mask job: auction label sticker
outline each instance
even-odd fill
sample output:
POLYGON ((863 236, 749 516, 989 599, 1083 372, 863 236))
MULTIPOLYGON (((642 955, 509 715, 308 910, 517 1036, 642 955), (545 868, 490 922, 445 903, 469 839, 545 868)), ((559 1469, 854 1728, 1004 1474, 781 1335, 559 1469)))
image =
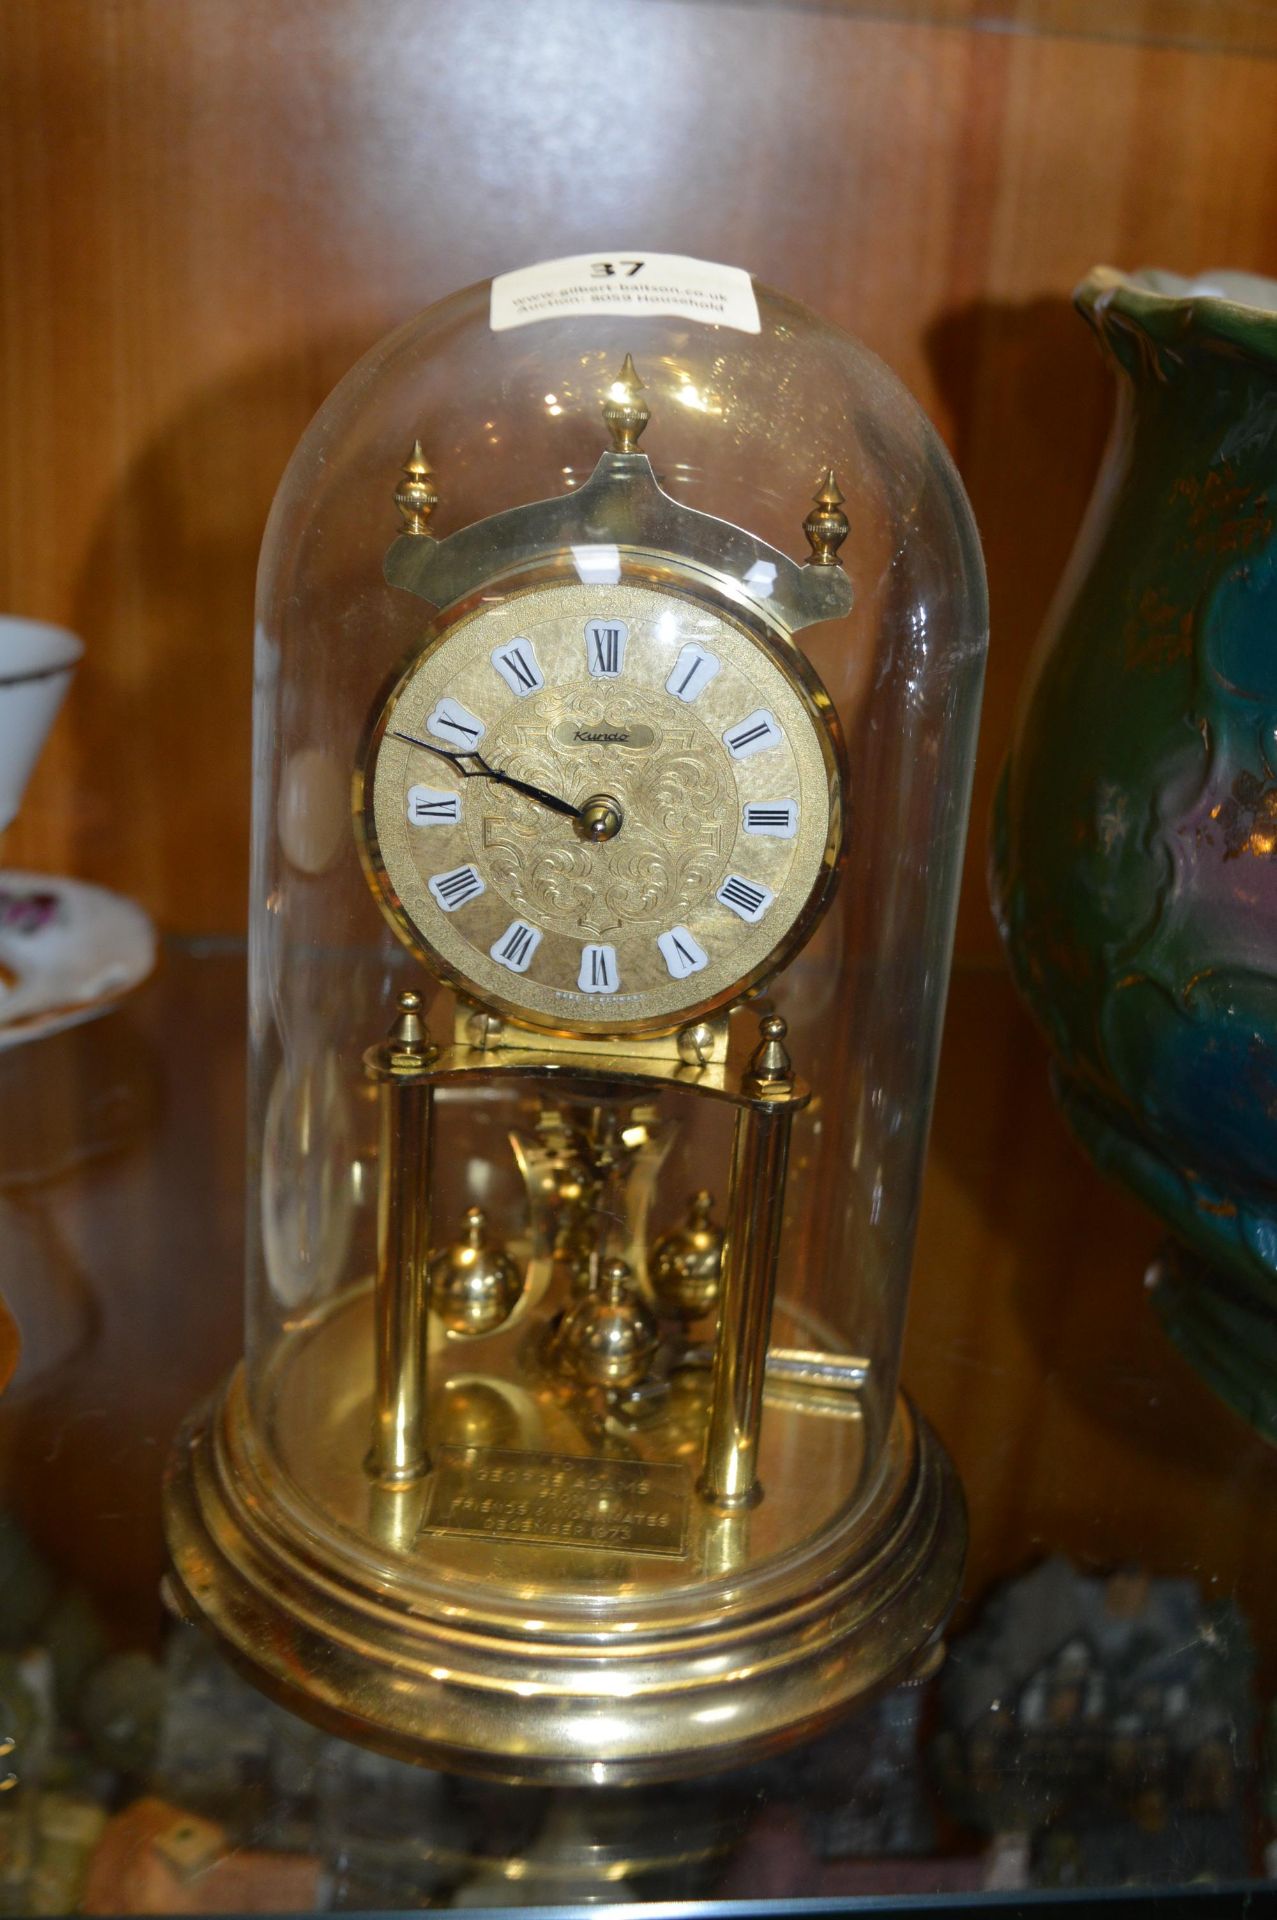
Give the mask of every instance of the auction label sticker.
POLYGON ((636 252, 579 255, 541 263, 497 276, 491 282, 490 330, 503 331, 544 319, 602 314, 621 316, 670 315, 758 334, 761 326, 751 276, 743 269, 678 255, 636 252))

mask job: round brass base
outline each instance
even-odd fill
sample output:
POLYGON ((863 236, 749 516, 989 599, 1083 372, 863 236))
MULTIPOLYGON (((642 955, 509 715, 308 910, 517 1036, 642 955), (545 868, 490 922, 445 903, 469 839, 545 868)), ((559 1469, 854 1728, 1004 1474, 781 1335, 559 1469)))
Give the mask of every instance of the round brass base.
POLYGON ((239 1372, 217 1401, 192 1415, 169 1461, 165 1505, 174 1597, 186 1615, 210 1628, 249 1677, 287 1706, 345 1738, 433 1766, 540 1784, 622 1784, 687 1777, 740 1765, 819 1730, 858 1703, 927 1667, 957 1594, 966 1546, 965 1507, 955 1473, 934 1435, 901 1398, 873 1485, 812 1536, 806 1578, 744 1581, 734 1595, 729 1565, 678 1609, 650 1619, 601 1586, 573 1616, 531 1617, 549 1611, 501 1584, 502 1544, 494 1541, 490 1591, 480 1607, 467 1589, 424 1606, 420 1587, 402 1574, 404 1541, 416 1540, 421 1511, 412 1494, 387 1492, 379 1536, 339 1548, 300 1518, 258 1457, 239 1372))

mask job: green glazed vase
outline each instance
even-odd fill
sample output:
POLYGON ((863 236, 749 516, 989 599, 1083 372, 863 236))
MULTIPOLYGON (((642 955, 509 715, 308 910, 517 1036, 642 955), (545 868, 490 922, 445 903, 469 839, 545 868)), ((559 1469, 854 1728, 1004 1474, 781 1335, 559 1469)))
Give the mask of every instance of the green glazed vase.
POLYGON ((1141 1195, 1173 1229, 1172 1251, 1151 1272, 1152 1295, 1170 1333, 1213 1387, 1269 1438, 1277 1440, 1277 516, 1277 283, 1221 272, 1191 283, 1157 271, 1128 275, 1096 268, 1074 296, 1117 374, 1118 414, 1093 497, 1029 672, 995 802, 992 838, 993 904, 1016 979, 1051 1046, 1056 1089, 1067 1117, 1096 1162, 1141 1195))

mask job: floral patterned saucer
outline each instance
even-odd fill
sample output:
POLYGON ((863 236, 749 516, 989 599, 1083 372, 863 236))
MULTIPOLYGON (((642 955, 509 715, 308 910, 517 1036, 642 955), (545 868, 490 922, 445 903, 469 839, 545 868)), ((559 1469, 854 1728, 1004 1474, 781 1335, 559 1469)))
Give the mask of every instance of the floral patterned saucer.
POLYGON ((0 869, 0 1050, 40 1037, 103 1014, 148 976, 156 962, 156 934, 150 918, 132 901, 95 885, 67 878, 0 869))

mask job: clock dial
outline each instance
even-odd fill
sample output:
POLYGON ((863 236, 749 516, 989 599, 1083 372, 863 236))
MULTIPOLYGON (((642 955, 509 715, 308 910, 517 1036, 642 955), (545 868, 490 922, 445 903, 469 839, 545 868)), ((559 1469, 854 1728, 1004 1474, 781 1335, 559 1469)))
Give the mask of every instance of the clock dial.
POLYGON ((724 610, 661 586, 571 584, 543 586, 480 604, 451 622, 404 671, 374 727, 361 779, 365 859, 396 930, 451 984, 522 1022, 557 1032, 657 1032, 729 1004, 792 955, 827 900, 839 847, 841 781, 828 701, 800 654, 781 640, 765 641, 724 610))

